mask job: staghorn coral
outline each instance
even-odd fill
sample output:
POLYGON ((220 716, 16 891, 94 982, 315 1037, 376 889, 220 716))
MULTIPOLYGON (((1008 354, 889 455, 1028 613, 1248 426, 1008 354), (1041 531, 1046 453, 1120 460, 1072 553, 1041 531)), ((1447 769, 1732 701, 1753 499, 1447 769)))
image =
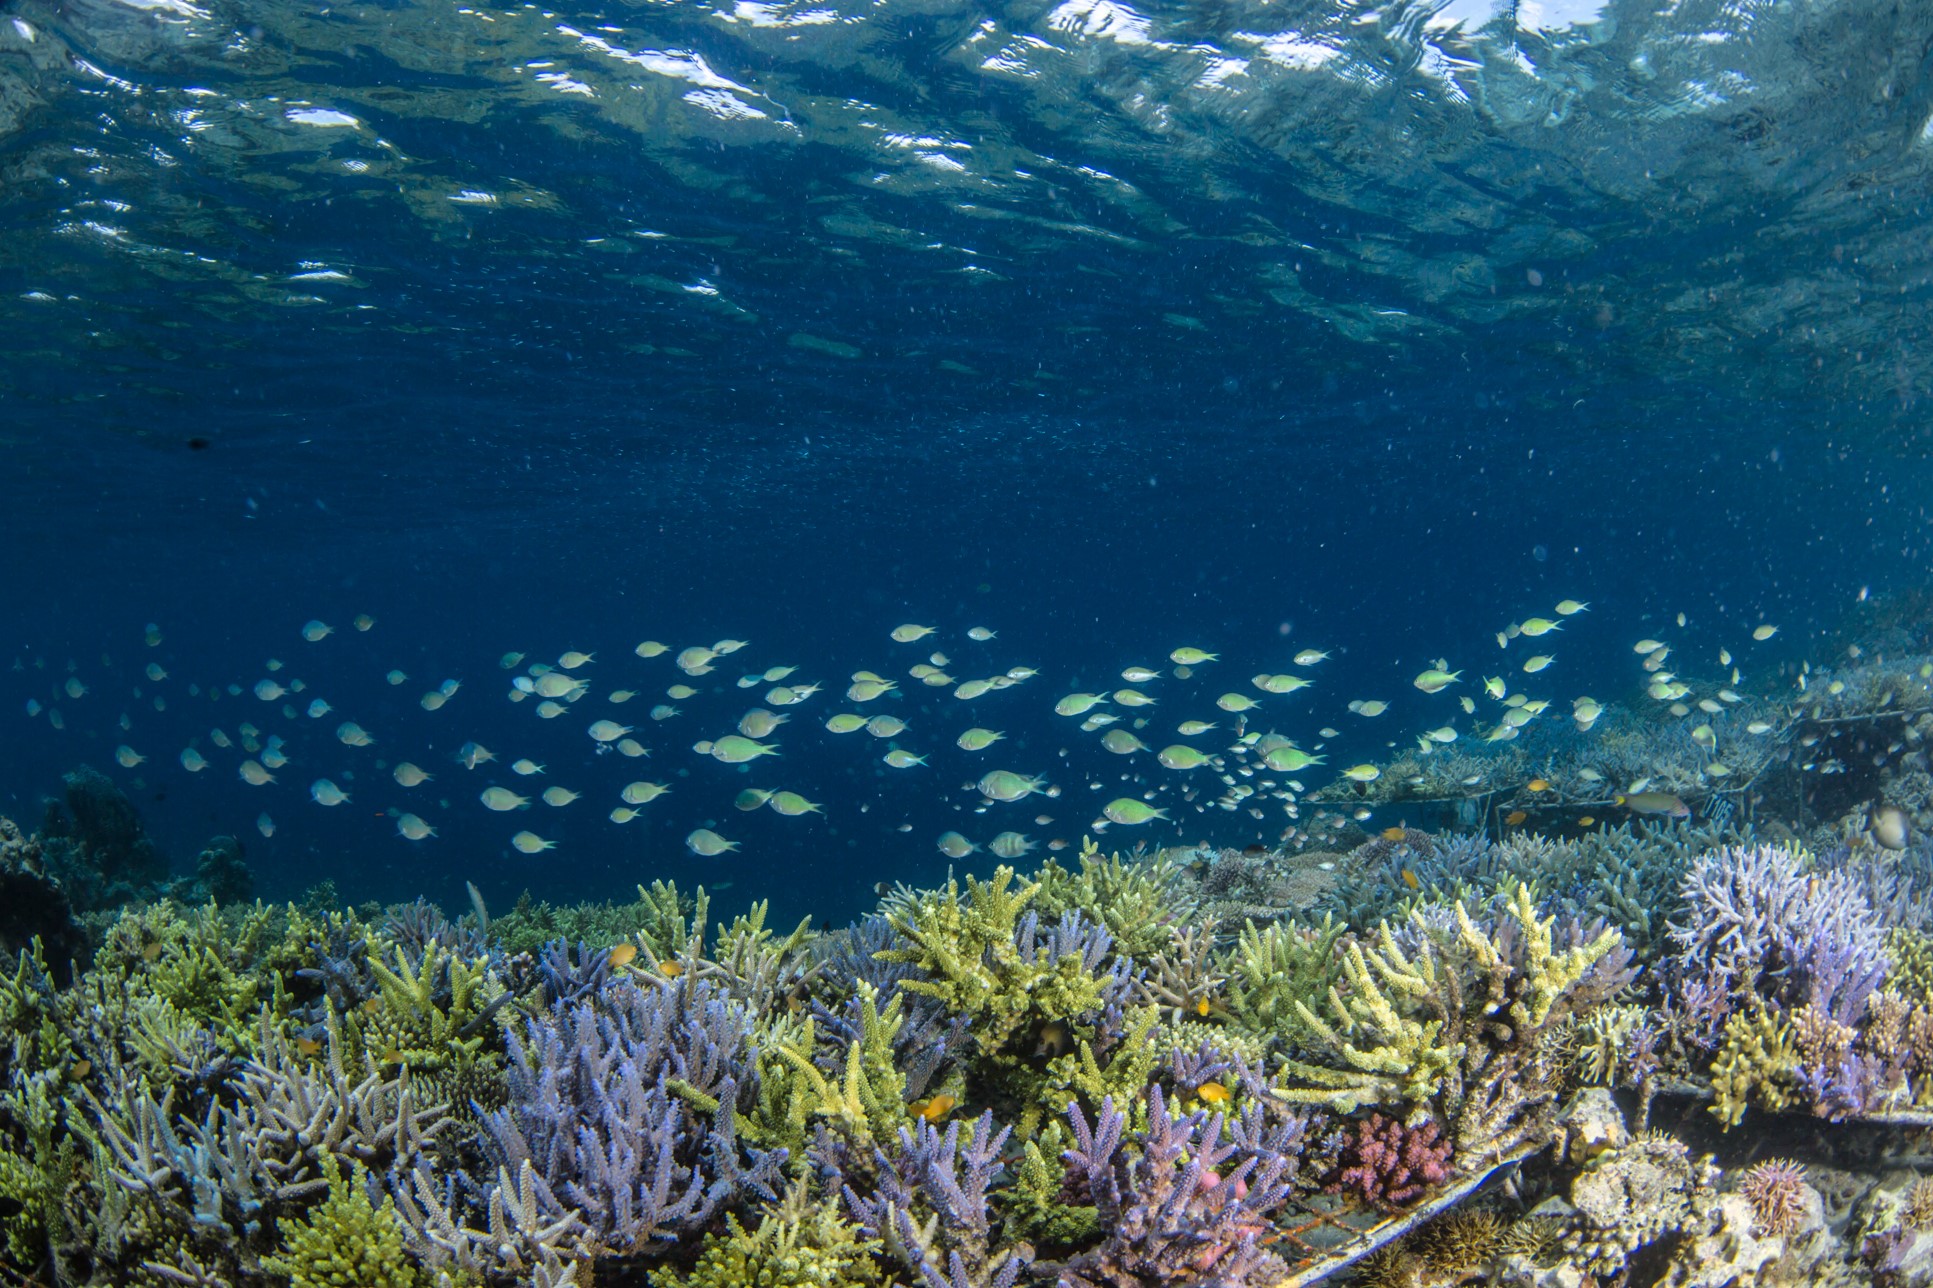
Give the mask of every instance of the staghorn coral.
POLYGON ((1285 1277, 1287 1267, 1262 1244, 1270 1229, 1267 1218, 1286 1198, 1295 1172, 1296 1159, 1270 1139, 1244 1135, 1224 1139, 1224 1115, 1199 1111, 1171 1116, 1158 1085, 1148 1089, 1147 1128, 1137 1143, 1125 1140, 1127 1118, 1105 1100, 1091 1126, 1077 1105, 1067 1113, 1075 1145, 1064 1155, 1107 1235, 1101 1244, 1069 1261, 1060 1280, 1070 1288, 1128 1288, 1201 1282, 1206 1276, 1234 1288, 1272 1284, 1285 1277))
POLYGON ((486 1156, 506 1173, 533 1163, 543 1184, 533 1187, 539 1213, 552 1220, 574 1210, 583 1216, 588 1244, 604 1255, 658 1255, 669 1242, 704 1229, 721 1209, 751 1196, 772 1201, 784 1151, 747 1150, 738 1140, 737 1115, 759 1100, 758 1070, 751 1057, 752 1021, 744 1007, 709 982, 687 976, 645 987, 626 979, 610 986, 598 1001, 528 1018, 522 1031, 510 1030, 509 1101, 484 1119, 486 1156))
POLYGON ((1688 873, 1683 890, 1685 920, 1669 932, 1681 959, 1726 985, 1736 998, 1758 995, 1787 1008, 1822 1006, 1841 1023, 1856 1024, 1863 1016, 1867 999, 1886 976, 1885 934, 1854 878, 1843 871, 1811 872, 1808 857, 1780 847, 1760 846, 1723 848, 1701 858, 1688 873))
POLYGON ((833 1203, 809 1201, 803 1186, 793 1186, 779 1204, 766 1205, 756 1226, 748 1232, 736 1215, 728 1216, 725 1235, 707 1235, 694 1267, 687 1275, 661 1269, 651 1274, 652 1288, 873 1288, 884 1280, 876 1259, 883 1246, 880 1240, 864 1237, 856 1225, 842 1218, 833 1203))
POLYGON ((1277 923, 1259 929, 1252 923, 1245 926, 1235 947, 1222 957, 1222 969, 1228 977, 1227 1006, 1232 1025, 1291 1045, 1310 1031, 1295 1003, 1325 997, 1341 978, 1342 968, 1338 947, 1348 927, 1326 913, 1320 926, 1309 927, 1277 923))
POLYGON ((1805 1167, 1792 1160, 1780 1158, 1764 1161, 1747 1170, 1739 1179, 1739 1190, 1752 1206, 1758 1231, 1771 1236, 1782 1236, 1798 1228, 1806 1213, 1805 1167))
POLYGON ((1504 896, 1502 913, 1484 912, 1480 924, 1461 902, 1453 906, 1453 926, 1434 923, 1414 912, 1402 941, 1386 922, 1379 928, 1376 948, 1350 943, 1342 959, 1346 986, 1330 990, 1331 1023, 1298 999, 1295 1007, 1331 1062, 1292 1058, 1282 1062, 1291 1084, 1275 1093, 1290 1102, 1326 1105, 1345 1114, 1367 1106, 1401 1107, 1413 1123, 1432 1115, 1444 1121, 1460 1153, 1493 1158, 1544 1132, 1568 1060, 1564 1022, 1580 1010, 1601 1004, 1630 983, 1634 973, 1616 930, 1539 918, 1529 888, 1519 885, 1504 896))
POLYGON ((1009 1130, 995 1129, 991 1112, 982 1114, 963 1143, 960 1122, 949 1123, 943 1133, 924 1119, 900 1130, 894 1149, 875 1149, 876 1184, 867 1194, 844 1182, 844 1199, 868 1237, 879 1240, 888 1254, 929 1288, 1012 1288, 1031 1257, 1023 1248, 997 1248, 988 1196, 1009 1130))
POLYGON ((590 1254, 584 1222, 576 1212, 564 1209, 527 1158, 513 1172, 501 1166, 481 1203, 470 1203, 458 1194, 454 1175, 442 1178, 423 1160, 391 1187, 411 1253, 426 1266, 460 1283, 477 1282, 489 1274, 542 1288, 563 1288, 564 1284, 589 1283, 575 1274, 590 1254), (466 1223, 471 1215, 483 1222, 480 1227, 466 1223))
POLYGON ((901 991, 939 999, 952 1016, 965 1020, 978 1075, 1022 1106, 1021 1133, 1029 1137, 1043 1116, 1060 1112, 1075 1093, 1097 1094, 1142 1077, 1158 1055, 1147 1041, 1154 1020, 1137 1018, 1127 1005, 1137 983, 1132 963, 1122 958, 1107 966, 1113 947, 1111 932, 1072 909, 1047 928, 1027 906, 1038 885, 1012 889, 1013 870, 1001 866, 987 882, 969 878, 966 899, 952 881, 944 894, 922 894, 917 903, 894 914, 894 926, 909 946, 880 951, 882 961, 916 964, 926 978, 903 978, 901 991), (1116 1066, 1115 1052, 1148 1064, 1116 1066))
POLYGON ((490 936, 510 955, 535 952, 552 940, 612 944, 634 940, 660 958, 675 956, 689 944, 692 922, 705 923, 707 895, 702 886, 692 895, 679 891, 672 882, 657 881, 648 889, 640 884, 636 902, 621 904, 589 903, 559 906, 536 899, 526 890, 511 910, 490 920, 490 936))
POLYGON ((420 1106, 406 1076, 391 1079, 370 1062, 353 1078, 340 1058, 340 1039, 333 1033, 327 1059, 317 1065, 274 1029, 264 1015, 259 1056, 238 1066, 226 1100, 213 1100, 199 1117, 178 1113, 173 1086, 159 1096, 143 1085, 105 1102, 89 1087, 82 1092, 88 1108, 97 1192, 110 1189, 132 1202, 133 1212, 117 1212, 111 1204, 85 1219, 96 1260, 126 1272, 190 1246, 230 1274, 253 1269, 277 1221, 293 1215, 329 1190, 333 1166, 346 1161, 388 1178, 427 1160, 448 1123, 445 1106, 420 1106))
POLYGON ((263 1270, 290 1278, 291 1288, 416 1288, 423 1280, 418 1268, 406 1257, 403 1226, 392 1200, 385 1197, 379 1207, 371 1202, 366 1168, 358 1161, 347 1177, 333 1157, 330 1163, 327 1198, 300 1219, 281 1223, 282 1250, 262 1258, 263 1270))
POLYGON ((1332 1191, 1352 1191, 1366 1203, 1385 1211, 1398 1210, 1445 1181, 1453 1173, 1450 1142, 1441 1138, 1439 1126, 1431 1120, 1412 1127, 1374 1112, 1368 1119, 1357 1122, 1355 1138, 1345 1150, 1340 1175, 1328 1188, 1332 1191))
POLYGON ((1214 956, 1215 936, 1211 925, 1197 925, 1173 931, 1170 945, 1154 955, 1148 971, 1138 983, 1137 990, 1141 1000, 1163 1008, 1177 1021, 1190 1014, 1205 1017, 1210 1013, 1225 982, 1214 956))
POLYGON ((1778 1113, 1796 1103, 1795 1077, 1798 1067, 1798 1054, 1791 1027, 1762 1002, 1755 1000, 1751 1010, 1735 1012, 1726 1022, 1718 1053, 1710 1069, 1715 1098, 1710 1110, 1728 1129, 1737 1125, 1751 1102, 1778 1113))
POLYGON ((1181 879, 1181 861, 1166 851, 1150 857, 1135 855, 1124 861, 1117 852, 1103 859, 1091 838, 1083 839, 1079 873, 1071 872, 1051 857, 1035 875, 1035 904, 1041 915, 1054 919, 1071 910, 1078 910, 1107 929, 1125 955, 1144 961, 1169 946, 1169 926, 1191 920, 1197 907, 1181 879))
POLYGON ((760 1126, 794 1152, 803 1148, 806 1124, 819 1119, 839 1134, 850 1148, 866 1153, 893 1137, 907 1121, 907 1080, 895 1060, 895 1041, 904 1024, 902 997, 896 996, 882 1014, 872 986, 862 984, 853 1004, 854 1021, 822 1051, 816 1039, 817 1019, 809 1019, 798 1041, 779 1039, 769 1043, 759 1065, 768 1090, 760 1107, 760 1126))

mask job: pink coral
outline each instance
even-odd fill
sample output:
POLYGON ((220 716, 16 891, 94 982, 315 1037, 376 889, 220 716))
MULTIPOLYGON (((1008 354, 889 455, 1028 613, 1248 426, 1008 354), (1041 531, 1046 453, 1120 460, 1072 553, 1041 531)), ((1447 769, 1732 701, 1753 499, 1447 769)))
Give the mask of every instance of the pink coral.
POLYGON ((1375 1112, 1367 1119, 1356 1123, 1357 1137, 1343 1152, 1343 1166, 1336 1181, 1327 1186, 1331 1192, 1352 1191, 1379 1209, 1390 1210, 1403 1206, 1444 1181, 1452 1174, 1450 1142, 1440 1138, 1440 1129, 1432 1119, 1413 1127, 1375 1112))

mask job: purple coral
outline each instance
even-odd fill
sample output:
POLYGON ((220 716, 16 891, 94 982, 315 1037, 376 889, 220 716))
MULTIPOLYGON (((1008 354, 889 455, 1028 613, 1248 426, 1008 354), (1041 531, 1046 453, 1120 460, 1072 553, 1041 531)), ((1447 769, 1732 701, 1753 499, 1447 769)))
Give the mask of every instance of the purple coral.
POLYGON ((1012 1288, 1028 1259, 1018 1251, 994 1252, 987 1194, 1000 1165, 1000 1152, 1010 1132, 1006 1127, 995 1130, 991 1112, 981 1115, 963 1146, 959 1121, 950 1122, 943 1133, 924 1120, 900 1131, 896 1150, 875 1152, 879 1179, 871 1193, 861 1194, 850 1185, 842 1187, 846 1201, 866 1233, 883 1241, 888 1251, 917 1276, 925 1288, 1012 1288), (923 1227, 913 1215, 916 1202, 935 1216, 923 1227))
POLYGON ((1400 1208, 1442 1183, 1452 1174, 1450 1141, 1442 1139, 1437 1122, 1429 1119, 1414 1127, 1375 1112, 1368 1119, 1357 1122, 1355 1139, 1345 1149, 1339 1178, 1328 1187, 1331 1192, 1352 1191, 1373 1206, 1386 1211, 1400 1208))
POLYGON ((1671 935, 1686 968, 1723 982, 1736 997, 1757 994, 1790 1010, 1806 1004, 1820 1008, 1842 1024, 1857 1025, 1870 997, 1891 969, 1884 948, 1885 926, 1874 913, 1857 877, 1846 871, 1806 872, 1799 857, 1783 847, 1725 847, 1707 854, 1695 864, 1683 883, 1686 923, 1672 926, 1671 935))
POLYGON ((611 1255, 650 1254, 705 1227, 722 1206, 753 1196, 773 1200, 785 1151, 744 1151, 736 1138, 736 1111, 757 1099, 757 1075, 751 1059, 752 1022, 744 1007, 707 983, 686 977, 674 983, 645 987, 628 980, 610 986, 599 999, 531 1018, 524 1032, 510 1030, 509 1105, 485 1118, 484 1148, 490 1162, 514 1174, 526 1160, 533 1165, 550 1217, 576 1208, 586 1220, 589 1238, 611 1255))
POLYGON ((1171 1118, 1159 1085, 1148 1092, 1148 1127, 1137 1149, 1124 1147, 1125 1118, 1107 1098, 1091 1125, 1077 1103, 1067 1111, 1076 1146, 1063 1154, 1072 1180, 1084 1189, 1108 1235, 1103 1243, 1069 1262, 1061 1277, 1062 1288, 1129 1288, 1210 1281, 1232 1288, 1277 1283, 1288 1268, 1261 1243, 1271 1229, 1267 1217, 1288 1196, 1302 1125, 1265 1132, 1255 1116, 1233 1138, 1223 1139, 1224 1116, 1197 1111, 1171 1118))

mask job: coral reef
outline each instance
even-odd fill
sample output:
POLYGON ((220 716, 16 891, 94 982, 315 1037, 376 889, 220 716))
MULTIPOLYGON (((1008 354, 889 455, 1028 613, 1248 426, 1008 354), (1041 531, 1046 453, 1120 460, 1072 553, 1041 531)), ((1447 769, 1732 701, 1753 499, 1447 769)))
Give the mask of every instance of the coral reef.
MULTIPOLYGON (((1311 1282, 1355 1259, 1367 1285, 1646 1283, 1774 1285, 1933 1281, 1933 1190, 1909 1132, 1933 1123, 1933 848, 1879 843, 1869 795, 1800 829, 1751 816, 1754 799, 1700 774, 1710 759, 1659 719, 1622 712, 1591 759, 1555 755, 1535 730, 1477 752, 1405 754, 1415 780, 1374 791, 1470 817, 1462 832, 1406 825, 1369 835, 1338 818, 1305 850, 1102 852, 884 892, 875 910, 841 929, 774 921, 765 903, 718 913, 714 894, 656 882, 620 904, 556 907, 527 897, 493 920, 481 906, 455 920, 429 902, 346 910, 328 889, 280 908, 252 902, 240 844, 217 837, 190 874, 170 874, 126 800, 82 771, 39 835, 0 822, 0 949, 0 1279, 55 1285, 713 1288, 1123 1288, 1311 1282), (1508 818, 1594 798, 1594 782, 1652 755, 1700 801, 1695 818, 1535 831, 1508 818), (1292 894, 1290 875, 1313 854, 1337 872, 1292 894)), ((1933 807, 1904 759, 1883 773, 1886 800, 1933 807)))

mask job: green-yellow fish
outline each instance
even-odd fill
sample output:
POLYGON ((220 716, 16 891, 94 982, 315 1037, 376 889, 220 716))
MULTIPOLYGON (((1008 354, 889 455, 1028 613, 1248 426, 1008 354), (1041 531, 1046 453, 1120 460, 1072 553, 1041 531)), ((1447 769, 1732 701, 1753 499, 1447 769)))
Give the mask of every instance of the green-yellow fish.
POLYGON ((1195 748, 1182 744, 1176 744, 1164 748, 1158 753, 1157 760, 1165 767, 1172 770, 1183 771, 1193 770, 1211 762, 1211 757, 1195 748))
POLYGON ((1123 797, 1109 802, 1103 809, 1104 816, 1114 823, 1126 826, 1140 825, 1156 819, 1165 820, 1169 817, 1164 810, 1157 809, 1138 799, 1123 797))
POLYGON ((782 815, 795 817, 811 812, 824 813, 821 805, 809 801, 797 793, 790 791, 778 791, 771 794, 769 802, 771 809, 782 815))
POLYGON ((697 854, 704 857, 713 857, 739 848, 739 843, 727 840, 712 830, 705 828, 699 828, 690 833, 686 839, 686 846, 697 854))
POLYGON ((778 754, 776 746, 755 741, 740 735, 728 735, 711 743, 709 754, 723 763, 734 764, 746 763, 762 756, 778 754))
POLYGON ((1043 790, 1045 786, 1045 779, 1037 776, 1028 776, 1005 770, 995 770, 984 775, 977 784, 978 790, 990 800, 1001 802, 1013 802, 1043 790))

